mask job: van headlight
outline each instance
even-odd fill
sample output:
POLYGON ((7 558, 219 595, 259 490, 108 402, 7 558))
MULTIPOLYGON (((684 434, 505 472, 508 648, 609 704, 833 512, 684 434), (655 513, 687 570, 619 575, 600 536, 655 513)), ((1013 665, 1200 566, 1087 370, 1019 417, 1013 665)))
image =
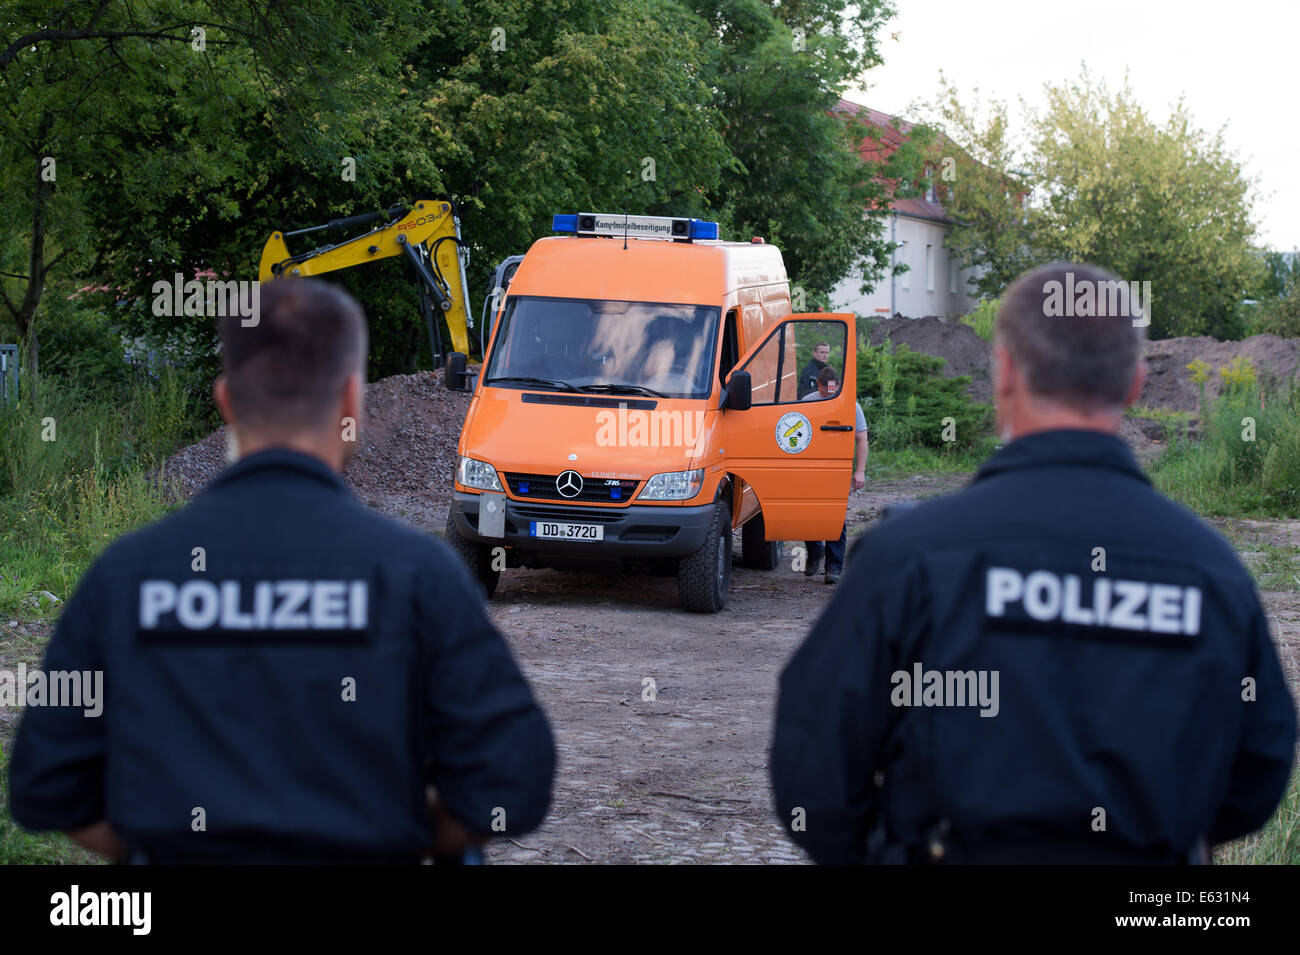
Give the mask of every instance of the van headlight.
POLYGON ((654 475, 647 483, 638 496, 638 500, 687 500, 697 495, 703 484, 705 469, 701 468, 689 471, 669 472, 654 475))
POLYGON ((458 471, 458 481, 463 486, 480 490, 502 492, 503 488, 495 470, 492 466, 484 462, 461 455, 459 462, 458 471))

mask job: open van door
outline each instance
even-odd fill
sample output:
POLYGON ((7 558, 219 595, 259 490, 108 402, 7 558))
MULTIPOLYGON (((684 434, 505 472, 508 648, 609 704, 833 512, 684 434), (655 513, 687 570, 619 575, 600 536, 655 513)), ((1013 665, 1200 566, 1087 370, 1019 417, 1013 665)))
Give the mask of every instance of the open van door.
POLYGON ((811 313, 787 315, 738 362, 728 379, 722 414, 728 469, 752 487, 759 500, 767 540, 836 540, 845 522, 855 446, 856 360, 855 314, 849 313, 811 313), (807 375, 820 367, 831 367, 840 378, 839 391, 827 396, 809 389, 807 375))

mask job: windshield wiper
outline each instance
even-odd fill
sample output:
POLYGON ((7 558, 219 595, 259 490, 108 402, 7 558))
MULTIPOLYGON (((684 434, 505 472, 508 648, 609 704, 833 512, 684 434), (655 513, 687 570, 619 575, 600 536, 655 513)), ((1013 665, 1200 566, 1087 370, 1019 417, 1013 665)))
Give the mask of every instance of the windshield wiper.
POLYGON ((642 386, 627 384, 602 384, 579 385, 577 391, 624 394, 642 394, 665 398, 669 395, 642 386))
POLYGON ((567 382, 527 376, 501 376, 488 379, 483 383, 489 385, 501 382, 511 382, 544 387, 548 387, 564 391, 576 391, 575 387, 567 382))

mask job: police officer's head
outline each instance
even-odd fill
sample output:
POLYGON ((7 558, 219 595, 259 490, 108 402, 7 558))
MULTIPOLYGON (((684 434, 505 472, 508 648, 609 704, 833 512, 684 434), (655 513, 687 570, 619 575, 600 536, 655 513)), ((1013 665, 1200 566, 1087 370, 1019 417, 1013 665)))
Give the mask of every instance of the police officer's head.
POLYGON ((355 452, 361 417, 368 335, 365 317, 359 304, 342 290, 319 281, 307 279, 284 279, 262 284, 257 322, 245 325, 247 318, 236 315, 220 318, 223 372, 214 385, 215 400, 237 441, 240 457, 272 447, 290 448, 314 455, 338 471, 355 452))
POLYGON ((1072 263, 1054 263, 1025 273, 1009 286, 995 320, 994 353, 994 384, 999 432, 1004 442, 1034 432, 1066 427, 1115 433, 1121 425, 1122 411, 1139 397, 1145 375, 1142 348, 1149 304, 1133 285, 1098 267, 1072 263))

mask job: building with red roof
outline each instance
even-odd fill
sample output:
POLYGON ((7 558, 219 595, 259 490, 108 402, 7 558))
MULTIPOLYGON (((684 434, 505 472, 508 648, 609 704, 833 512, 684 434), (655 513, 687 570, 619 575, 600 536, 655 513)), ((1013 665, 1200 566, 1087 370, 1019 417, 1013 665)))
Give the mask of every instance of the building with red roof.
MULTIPOLYGON (((896 245, 892 262, 906 264, 910 269, 898 275, 885 274, 868 294, 860 291, 864 279, 860 269, 842 279, 831 295, 832 310, 853 311, 860 315, 921 317, 931 315, 953 318, 972 310, 977 300, 969 294, 970 269, 961 269, 947 247, 945 241, 955 222, 944 212, 931 170, 927 170, 931 184, 921 197, 891 199, 887 238, 896 245)), ((848 120, 865 124, 869 128, 858 152, 868 162, 883 162, 907 141, 914 125, 891 115, 841 99, 833 111, 848 120)))

